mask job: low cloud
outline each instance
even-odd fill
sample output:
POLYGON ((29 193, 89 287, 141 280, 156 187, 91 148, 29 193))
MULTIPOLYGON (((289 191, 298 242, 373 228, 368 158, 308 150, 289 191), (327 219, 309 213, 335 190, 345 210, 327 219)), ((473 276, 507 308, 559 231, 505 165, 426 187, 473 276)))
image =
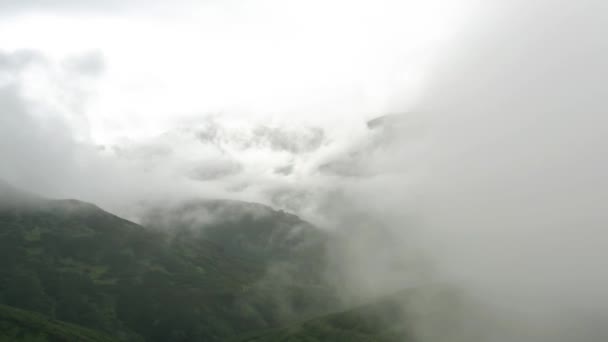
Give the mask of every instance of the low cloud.
POLYGON ((215 160, 207 162, 203 162, 193 168, 190 173, 190 177, 195 180, 202 181, 210 181, 219 179, 238 174, 243 170, 243 166, 237 162, 229 160, 215 160))
MULTIPOLYGON (((372 75, 353 73, 369 65, 399 65, 388 74, 411 75, 394 60, 403 53, 398 47, 402 38, 420 35, 420 29, 382 40, 380 34, 363 35, 372 25, 360 25, 361 18, 354 18, 361 37, 345 32, 332 32, 336 41, 344 34, 355 42, 327 63, 310 64, 297 74, 294 61, 277 67, 291 73, 277 74, 262 92, 250 94, 265 73, 254 67, 295 56, 313 45, 316 50, 305 58, 322 60, 331 54, 335 41, 298 46, 270 57, 262 53, 235 70, 235 63, 225 65, 205 95, 235 103, 236 113, 244 102, 256 110, 268 107, 259 97, 278 101, 285 81, 294 79, 282 101, 305 98, 295 112, 304 114, 311 104, 333 98, 334 102, 313 114, 321 124, 259 119, 256 115, 211 114, 192 110, 185 124, 176 119, 155 134, 115 139, 100 147, 90 139, 87 111, 95 93, 95 81, 111 68, 102 52, 90 52, 58 61, 39 51, 0 52, 0 176, 10 183, 51 196, 82 198, 132 218, 147 205, 142 199, 208 197, 235 198, 263 202, 301 214, 317 224, 343 235, 343 245, 335 250, 336 282, 343 286, 344 295, 361 301, 402 287, 441 282, 475 297, 484 309, 514 324, 500 329, 466 322, 490 341, 576 341, 593 342, 606 340, 608 316, 608 277, 604 265, 608 236, 605 232, 607 121, 606 89, 608 48, 605 37, 606 4, 601 0, 516 2, 488 1, 481 8, 482 19, 471 21, 469 30, 452 42, 452 49, 426 63, 427 81, 416 96, 405 92, 398 80, 378 81, 385 76, 381 67, 372 75), (352 107, 364 107, 347 122, 325 120, 323 110, 341 108, 334 118, 345 118, 352 107), (392 118, 366 122, 376 111, 406 112, 391 129, 392 118), (345 57, 363 53, 361 48, 386 56, 348 64, 345 57), (342 84, 340 96, 330 97, 311 91, 320 87, 327 93, 342 84), (322 83, 326 70, 336 70, 335 82, 322 83), (352 83, 369 85, 350 89, 352 83)), ((186 111, 180 94, 168 99, 167 116, 186 111)), ((401 12, 396 12, 379 33, 389 33, 399 28, 401 12)), ((429 301, 420 307, 449 309, 444 303, 429 301)), ((136 112, 145 112, 152 104, 135 101, 136 112)), ((337 6, 331 10, 341 14, 346 7, 337 6)), ((28 2, 5 5, 25 8, 28 2)), ((145 90, 139 99, 152 100, 145 90)), ((147 120, 126 122, 134 126, 147 120)), ((324 19, 335 25, 335 16, 324 19)), ((190 77, 190 69, 178 69, 190 77)))
POLYGON ((0 167, 0 177, 13 184, 52 197, 78 198, 96 203, 119 214, 135 219, 141 201, 166 197, 187 198, 204 195, 259 201, 297 212, 311 206, 309 197, 288 200, 284 195, 266 196, 270 193, 289 192, 297 188, 292 181, 299 180, 317 189, 328 182, 324 176, 316 174, 316 167, 326 154, 338 151, 350 143, 327 134, 323 128, 292 125, 280 122, 272 125, 256 120, 238 120, 220 115, 204 115, 186 125, 174 127, 145 139, 122 139, 113 144, 97 145, 89 134, 90 102, 95 100, 97 80, 102 77, 105 69, 104 57, 96 51, 55 59, 33 50, 0 53, 0 103, 5 113, 2 117, 2 146, 0 150, 4 161, 0 167))
MULTIPOLYGON (((607 20, 604 2, 587 0, 580 2, 490 2, 484 6, 488 22, 479 24, 463 37, 436 67, 424 98, 411 108, 413 121, 425 127, 425 134, 412 141, 400 143, 401 153, 390 153, 404 167, 401 176, 347 187, 343 199, 329 201, 343 203, 343 217, 334 216, 337 223, 347 228, 353 224, 350 218, 365 213, 378 220, 394 235, 401 237, 402 258, 419 255, 429 260, 430 279, 440 280, 475 297, 479 306, 499 320, 488 327, 471 320, 467 325, 492 341, 603 341, 608 337, 607 274, 603 265, 608 235, 603 228, 606 223, 603 205, 608 190, 603 180, 608 164, 604 157, 607 148, 606 93, 603 82, 608 74, 608 46, 602 35, 607 20), (408 154, 412 143, 418 143, 421 153, 408 154)), ((392 273, 370 271, 379 269, 371 257, 363 269, 382 286, 391 283, 392 273)), ((375 255, 386 247, 366 240, 354 250, 365 255, 375 255)), ((335 215, 341 210, 330 204, 325 212, 335 215)), ((428 307, 442 307, 440 302, 428 302, 428 307)))

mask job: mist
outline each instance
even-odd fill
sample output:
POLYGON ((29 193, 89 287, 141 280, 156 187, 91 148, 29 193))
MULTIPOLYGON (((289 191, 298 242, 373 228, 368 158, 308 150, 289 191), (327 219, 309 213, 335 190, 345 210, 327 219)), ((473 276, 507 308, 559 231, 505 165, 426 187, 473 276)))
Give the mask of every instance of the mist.
MULTIPOLYGON (((507 341, 516 338, 533 341, 600 341, 606 339, 608 280, 605 264, 608 235, 605 231, 606 173, 606 89, 603 84, 608 74, 608 46, 603 36, 606 24, 606 4, 599 1, 564 2, 542 1, 487 4, 485 20, 454 43, 433 70, 431 80, 422 101, 410 108, 409 120, 426 128, 422 138, 423 152, 402 158, 411 167, 396 182, 405 193, 398 202, 387 202, 387 187, 363 198, 377 198, 387 205, 375 213, 415 213, 415 223, 405 215, 386 224, 402 231, 403 239, 415 239, 423 254, 432 260, 433 273, 443 280, 464 290, 483 306, 510 322, 509 328, 489 331, 486 340, 507 341)), ((483 332, 484 327, 474 324, 473 328, 483 332)), ((402 155, 407 155, 408 145, 404 144, 402 155)), ((385 246, 379 243, 370 253, 385 246)))
MULTIPOLYGON (((434 2, 430 7, 386 1, 382 9, 367 2, 320 4, 298 7, 307 19, 317 18, 321 23, 309 32, 310 21, 290 21, 295 12, 271 1, 248 9, 235 6, 194 8, 204 18, 217 18, 201 25, 195 15, 179 25, 167 18, 159 19, 157 11, 130 17, 137 1, 124 10, 118 3, 73 6, 67 0, 40 21, 50 27, 62 15, 74 16, 72 23, 110 15, 127 37, 140 38, 144 29, 159 26, 158 43, 142 38, 142 48, 128 58, 121 54, 129 40, 113 42, 116 32, 100 30, 96 20, 79 35, 46 43, 33 31, 23 31, 23 45, 15 37, 0 36, 7 49, 0 52, 0 179, 46 196, 85 199, 138 222, 158 199, 176 202, 197 198, 222 198, 260 202, 295 214, 338 236, 331 252, 330 277, 346 303, 359 304, 407 288, 424 293, 407 312, 441 311, 448 322, 420 319, 413 328, 424 342, 471 340, 488 341, 603 341, 608 339, 608 288, 606 219, 608 152, 607 80, 608 76, 608 5, 599 0, 513 1, 434 2), (456 292, 465 305, 456 307, 431 294, 436 288, 456 292), (189 50, 200 34, 205 44, 189 50), (215 31, 219 18, 231 24, 215 31), (396 120, 368 121, 389 114, 396 120), (124 25, 126 17, 140 26, 124 25)), ((17 32, 33 20, 27 16, 32 7, 45 14, 46 8, 8 5, 6 26, 17 32)))
POLYGON ((510 28, 490 26, 478 41, 453 55, 446 77, 439 79, 426 104, 428 109, 439 116, 437 135, 432 137, 429 159, 429 191, 426 200, 437 206, 426 216, 437 225, 446 227, 441 233, 450 235, 442 249, 463 248, 449 257, 474 262, 463 269, 479 269, 487 281, 497 285, 495 294, 521 296, 520 301, 539 307, 553 306, 557 309, 567 311, 562 305, 579 305, 583 308, 604 310, 606 275, 601 266, 602 250, 608 236, 603 232, 604 218, 602 203, 607 191, 602 180, 607 165, 602 155, 606 152, 605 89, 601 84, 608 72, 605 60, 608 47, 600 35, 605 19, 601 2, 584 1, 576 4, 550 2, 509 6, 496 18, 499 23, 518 23, 510 28), (498 264, 491 265, 492 255, 498 264))

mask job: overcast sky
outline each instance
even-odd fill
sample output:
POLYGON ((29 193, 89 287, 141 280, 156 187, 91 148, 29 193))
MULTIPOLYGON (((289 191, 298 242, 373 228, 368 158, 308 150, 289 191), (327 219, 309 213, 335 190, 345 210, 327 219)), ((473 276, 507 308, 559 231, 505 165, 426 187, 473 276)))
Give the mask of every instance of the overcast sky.
MULTIPOLYGON (((602 0, 564 1, 560 0, 304 1, 266 0, 234 1, 0 1, 0 178, 49 196, 82 198, 129 217, 145 200, 198 196, 253 200, 288 209, 320 224, 351 227, 370 222, 399 231, 398 248, 388 249, 386 239, 362 235, 352 253, 353 285, 363 287, 394 280, 378 251, 410 254, 411 249, 424 251, 447 278, 498 305, 546 317, 567 315, 597 318, 596 332, 575 335, 578 341, 605 341, 608 312, 608 275, 605 269, 607 238, 606 228, 607 119, 608 3, 602 0), (386 126, 368 128, 366 121, 390 113, 406 113, 386 126)), ((572 341, 561 327, 570 317, 539 322, 554 335, 529 341, 572 341)))
POLYGON ((95 201, 115 211, 126 204, 113 197, 129 198, 128 203, 152 196, 150 192, 235 197, 296 208, 311 195, 297 188, 327 187, 327 175, 347 179, 376 173, 369 166, 359 171, 351 159, 356 149, 374 148, 365 121, 388 113, 408 111, 421 95, 431 69, 447 46, 470 25, 478 8, 473 1, 277 1, 130 1, 4 1, 0 3, 0 76, 4 105, 5 154, 16 159, 1 168, 0 175, 10 182, 53 196, 82 198, 95 201))
POLYGON ((6 52, 22 49, 33 49, 58 63, 67 58, 82 54, 94 55, 100 68, 94 97, 81 112, 87 119, 88 137, 97 143, 112 143, 122 138, 155 135, 187 118, 199 118, 214 112, 240 116, 275 117, 317 122, 368 118, 387 110, 397 101, 404 103, 415 99, 424 83, 426 68, 436 56, 442 45, 456 34, 473 7, 466 1, 292 1, 174 1, 125 1, 8 1, 1 4, 0 44, 6 52))

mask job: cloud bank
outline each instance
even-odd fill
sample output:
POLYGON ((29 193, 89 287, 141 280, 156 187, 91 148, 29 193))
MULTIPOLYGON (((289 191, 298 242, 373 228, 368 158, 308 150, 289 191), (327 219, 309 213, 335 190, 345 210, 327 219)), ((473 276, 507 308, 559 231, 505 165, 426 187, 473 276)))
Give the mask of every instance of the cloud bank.
MULTIPOLYGON (((432 30, 433 19, 443 24, 451 5, 438 1, 435 7, 404 7, 389 0, 373 6, 371 2, 289 5, 268 1, 261 5, 205 7, 194 9, 203 25, 190 18, 182 24, 119 12, 114 30, 102 31, 97 24, 83 25, 83 35, 46 44, 26 29, 19 39, 41 49, 21 49, 16 39, 3 34, 0 41, 11 47, 0 54, 0 176, 11 183, 52 196, 82 198, 131 217, 142 201, 168 197, 214 197, 253 200, 290 210, 346 236, 335 262, 343 269, 344 294, 359 299, 426 282, 442 281, 465 290, 492 312, 514 322, 511 328, 480 327, 472 322, 471 329, 484 330, 488 341, 606 341, 608 275, 603 264, 608 237, 605 231, 606 173, 606 89, 608 49, 605 38, 607 5, 600 1, 487 1, 477 7, 478 17, 452 29, 432 30), (368 120, 389 112, 405 113, 397 123, 367 125, 368 120), (92 52, 72 54, 70 50, 93 43, 101 45, 92 52), (411 24, 419 13, 425 25, 411 24), (153 24, 163 28, 142 35, 153 24), (119 35, 127 39, 108 42, 119 35)), ((30 21, 25 6, 2 26, 16 32, 30 21)), ((79 23, 81 12, 69 22, 79 23)), ((48 25, 56 20, 43 16, 48 25)))

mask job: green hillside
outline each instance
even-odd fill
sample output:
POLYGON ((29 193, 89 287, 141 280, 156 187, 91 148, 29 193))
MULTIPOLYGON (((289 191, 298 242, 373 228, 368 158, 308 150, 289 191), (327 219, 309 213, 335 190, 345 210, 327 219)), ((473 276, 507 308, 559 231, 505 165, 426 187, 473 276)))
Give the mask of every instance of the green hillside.
POLYGON ((245 335, 233 340, 233 342, 317 342, 323 341, 342 342, 403 342, 414 341, 413 335, 407 328, 405 321, 404 307, 407 296, 403 294, 398 294, 371 304, 340 312, 326 315, 282 328, 269 330, 245 335))
MULTIPOLYGON (((325 283, 326 250, 332 238, 296 216, 258 204, 233 201, 199 200, 153 209, 144 220, 144 227, 104 211, 94 205, 74 200, 48 200, 0 185, 0 338, 9 341, 177 341, 294 342, 337 341, 362 342, 406 342, 415 341, 405 322, 415 322, 417 317, 405 315, 410 296, 402 293, 345 311, 332 287, 325 283)), ((444 321, 440 310, 432 314, 444 321)))
POLYGON ((117 340, 102 333, 72 324, 56 320, 51 320, 43 315, 2 305, 0 305, 0 341, 5 342, 65 342, 69 341, 92 342, 112 342, 117 340))
POLYGON ((230 216, 236 219, 213 224, 164 226, 159 224, 154 228, 146 228, 108 213, 93 205, 73 200, 48 200, 6 189, 0 197, 0 304, 37 312, 56 320, 69 322, 107 333, 118 339, 130 341, 220 341, 244 332, 277 327, 293 320, 328 312, 335 304, 330 290, 320 282, 322 240, 313 227, 293 216, 257 205, 265 213, 252 215, 242 208, 251 205, 238 202, 229 203, 230 210, 245 211, 244 215, 230 216), (314 240, 306 235, 317 236, 318 240, 311 244, 302 243, 314 240))
POLYGON ((407 289, 373 301, 368 304, 287 325, 280 328, 243 334, 230 342, 319 342, 326 341, 337 342, 367 342, 464 341, 487 341, 492 340, 491 336, 511 336, 506 333, 509 327, 500 324, 497 318, 459 290, 438 284, 407 289), (471 329, 471 322, 481 325, 487 329, 471 329), (502 332, 497 335, 487 333, 502 332))

